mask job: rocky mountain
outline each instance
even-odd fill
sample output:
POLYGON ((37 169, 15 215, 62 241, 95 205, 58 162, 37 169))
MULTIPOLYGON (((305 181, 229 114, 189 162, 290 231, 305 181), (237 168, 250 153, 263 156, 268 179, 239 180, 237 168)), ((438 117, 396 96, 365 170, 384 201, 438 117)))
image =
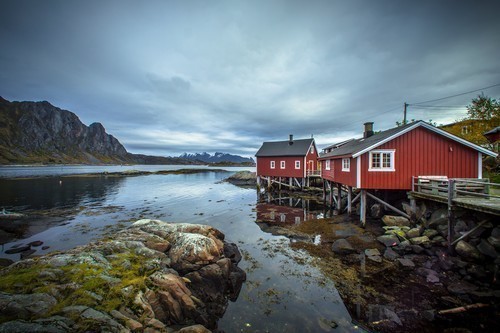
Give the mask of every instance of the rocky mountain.
POLYGON ((169 158, 130 154, 116 138, 106 132, 102 124, 94 123, 89 126, 84 125, 75 113, 53 106, 48 101, 38 102, 10 102, 0 97, 0 164, 57 163, 88 163, 92 164, 111 163, 178 164, 188 164, 193 162, 176 158, 169 158))
POLYGON ((255 163, 253 159, 244 157, 238 155, 234 155, 225 153, 217 152, 213 155, 208 153, 205 152, 192 154, 185 153, 179 156, 179 158, 185 159, 193 161, 200 161, 206 163, 233 163, 242 164, 244 163, 253 164, 255 163))

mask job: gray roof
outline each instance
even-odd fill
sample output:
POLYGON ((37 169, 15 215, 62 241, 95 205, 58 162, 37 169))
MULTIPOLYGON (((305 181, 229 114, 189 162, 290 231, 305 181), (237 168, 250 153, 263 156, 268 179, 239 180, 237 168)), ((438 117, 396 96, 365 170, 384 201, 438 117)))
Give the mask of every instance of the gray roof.
POLYGON ((328 153, 321 154, 319 158, 333 157, 348 156, 357 157, 401 135, 421 126, 443 136, 463 144, 469 147, 491 156, 496 156, 496 153, 490 151, 484 148, 474 144, 468 141, 455 136, 443 130, 437 128, 423 121, 419 120, 419 121, 409 123, 405 125, 393 128, 380 132, 374 134, 367 138, 356 139, 345 144, 335 149, 328 153))
POLYGON ((491 130, 484 133, 483 135, 487 135, 494 134, 500 132, 500 126, 497 127, 491 130))
POLYGON ((283 141, 268 142, 264 142, 260 148, 255 155, 257 157, 287 156, 305 156, 308 152, 311 145, 314 141, 313 137, 308 139, 293 140, 291 145, 289 140, 283 141))

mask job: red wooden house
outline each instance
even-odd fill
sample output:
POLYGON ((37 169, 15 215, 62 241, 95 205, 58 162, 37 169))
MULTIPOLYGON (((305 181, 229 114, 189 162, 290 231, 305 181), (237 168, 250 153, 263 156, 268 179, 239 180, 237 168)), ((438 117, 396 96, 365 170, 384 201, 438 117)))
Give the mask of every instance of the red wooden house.
POLYGON ((449 178, 482 178, 482 159, 483 155, 497 156, 492 152, 422 121, 418 121, 377 133, 373 133, 373 123, 365 123, 365 130, 362 138, 344 142, 327 151, 320 156, 322 167, 322 178, 331 184, 336 183, 339 189, 341 185, 347 186, 349 190, 349 199, 353 187, 361 189, 362 197, 362 210, 364 205, 363 196, 369 190, 404 190, 408 191, 412 189, 412 177, 421 176, 445 176, 449 178))
POLYGON ((291 187, 295 186, 302 187, 308 185, 310 178, 315 176, 319 178, 318 152, 313 138, 307 139, 294 140, 291 134, 288 141, 264 142, 256 154, 257 166, 257 177, 259 185, 261 179, 267 180, 268 186, 270 186, 274 183, 291 187))

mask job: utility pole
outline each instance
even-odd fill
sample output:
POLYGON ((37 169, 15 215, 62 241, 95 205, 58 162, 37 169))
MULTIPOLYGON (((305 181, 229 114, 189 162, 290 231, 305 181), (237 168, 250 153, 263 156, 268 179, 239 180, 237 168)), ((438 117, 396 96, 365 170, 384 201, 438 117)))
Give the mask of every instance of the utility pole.
POLYGON ((407 107, 408 105, 405 101, 404 106, 404 113, 403 124, 404 126, 407 122, 407 107))

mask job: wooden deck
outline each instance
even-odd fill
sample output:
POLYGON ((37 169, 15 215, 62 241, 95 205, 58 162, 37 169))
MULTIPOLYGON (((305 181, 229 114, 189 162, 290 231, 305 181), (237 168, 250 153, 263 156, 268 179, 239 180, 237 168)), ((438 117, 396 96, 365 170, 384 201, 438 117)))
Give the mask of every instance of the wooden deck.
POLYGON ((490 183, 488 179, 448 179, 444 177, 431 177, 415 177, 413 181, 413 186, 410 195, 415 198, 425 199, 440 202, 455 207, 459 207, 477 211, 483 212, 500 216, 500 196, 492 193, 498 193, 500 188, 500 184, 490 183))

